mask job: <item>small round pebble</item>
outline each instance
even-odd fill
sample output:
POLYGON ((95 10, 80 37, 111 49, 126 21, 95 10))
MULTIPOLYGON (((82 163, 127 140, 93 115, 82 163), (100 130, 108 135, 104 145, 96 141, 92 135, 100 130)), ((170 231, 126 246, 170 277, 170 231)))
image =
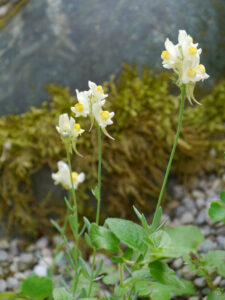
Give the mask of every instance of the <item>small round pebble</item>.
POLYGON ((4 292, 6 290, 7 286, 6 281, 2 279, 0 279, 0 292, 4 292))
POLYGON ((10 277, 7 279, 7 283, 8 289, 13 290, 15 290, 19 283, 18 279, 14 277, 10 277))
POLYGON ((47 267, 42 265, 36 265, 33 270, 33 272, 37 275, 41 277, 46 276, 47 276, 47 267))
POLYGON ((203 288, 201 287, 205 287, 206 283, 206 281, 205 277, 198 277, 200 278, 196 278, 194 281, 194 285, 195 283, 196 287, 203 288))

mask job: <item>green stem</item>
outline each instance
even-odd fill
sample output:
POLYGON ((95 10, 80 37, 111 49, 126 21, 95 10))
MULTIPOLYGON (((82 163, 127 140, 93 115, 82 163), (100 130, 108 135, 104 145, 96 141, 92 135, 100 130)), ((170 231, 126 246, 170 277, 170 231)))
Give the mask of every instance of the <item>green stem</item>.
POLYGON ((153 220, 153 224, 155 224, 158 213, 161 203, 164 192, 166 185, 168 177, 171 167, 173 159, 178 141, 181 127, 182 123, 183 113, 184 108, 185 96, 186 86, 183 84, 181 88, 181 103, 179 117, 178 126, 174 142, 170 157, 167 168, 162 186, 159 197, 153 220))
POLYGON ((101 144, 101 129, 98 123, 95 125, 97 125, 98 143, 98 187, 97 204, 96 222, 98 224, 99 224, 100 212, 101 194, 101 161, 102 157, 101 144))
MULTIPOLYGON (((73 185, 72 172, 71 162, 69 145, 67 142, 66 147, 67 159, 69 167, 70 175, 71 186, 71 190, 73 201, 74 210, 75 224, 75 244, 76 242, 75 249, 75 258, 74 256, 75 264, 75 278, 77 278, 78 274, 77 275, 78 267, 78 263, 79 247, 79 243, 78 220, 78 216, 77 203, 75 190, 73 185)), ((73 291, 75 295, 76 289, 76 287, 75 286, 73 290, 73 291)))
MULTIPOLYGON (((124 264, 120 263, 120 282, 122 289, 124 284, 123 275, 123 265, 124 264)), ((123 295, 123 300, 126 300, 126 295, 127 294, 123 295)))
MULTIPOLYGON (((97 191, 98 189, 97 198, 97 205, 96 220, 96 224, 99 224, 100 214, 101 193, 101 162, 102 158, 101 139, 101 129, 98 123, 96 121, 98 140, 98 186, 97 191)), ((96 256, 96 250, 94 247, 93 254, 93 258, 91 272, 91 278, 88 293, 88 297, 90 297, 92 289, 94 276, 94 272, 96 256)))

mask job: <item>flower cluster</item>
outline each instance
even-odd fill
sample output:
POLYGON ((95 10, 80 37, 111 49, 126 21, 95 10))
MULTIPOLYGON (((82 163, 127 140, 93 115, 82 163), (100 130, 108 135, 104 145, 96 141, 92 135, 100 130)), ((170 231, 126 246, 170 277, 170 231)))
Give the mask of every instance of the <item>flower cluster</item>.
MULTIPOLYGON (((66 189, 71 189, 72 187, 71 181, 70 174, 69 166, 64 162, 62 161, 60 161, 57 163, 58 167, 58 172, 52 174, 52 177, 55 182, 55 184, 60 184, 66 189)), ((79 174, 76 172, 72 172, 72 176, 73 188, 76 189, 77 189, 78 185, 83 182, 85 178, 85 174, 83 172, 79 174)))
MULTIPOLYGON (((78 102, 74 107, 71 107, 71 111, 74 113, 76 118, 81 116, 85 117, 90 116, 91 120, 91 129, 95 120, 106 135, 112 139, 113 139, 106 130, 106 126, 113 124, 112 117, 114 116, 114 112, 109 112, 102 109, 102 108, 105 103, 105 99, 108 95, 104 93, 102 86, 98 85, 90 81, 88 83, 89 87, 88 91, 79 92, 77 89, 76 91, 78 102)), ((83 156, 76 150, 77 139, 85 130, 81 128, 80 124, 76 122, 73 117, 69 117, 67 113, 59 115, 59 123, 56 127, 57 131, 61 136, 63 143, 67 146, 67 151, 72 152, 72 148, 77 155, 83 156)), ((52 176, 56 184, 61 184, 66 189, 71 189, 72 187, 70 175, 70 171, 68 165, 62 161, 58 161, 58 167, 59 171, 57 173, 53 173, 52 176)), ((71 171, 72 173, 73 188, 76 189, 79 183, 84 181, 85 176, 83 172, 79 174, 71 171)))
POLYGON ((101 128, 104 133, 105 134, 112 139, 113 139, 108 133, 106 130, 106 126, 113 124, 112 117, 113 119, 114 113, 115 112, 110 112, 106 110, 103 110, 103 106, 105 103, 105 99, 108 95, 104 93, 102 86, 100 85, 97 86, 96 84, 90 81, 88 83, 89 87, 88 91, 79 92, 77 89, 76 91, 78 102, 74 107, 71 107, 71 110, 75 115, 77 117, 83 116, 84 117, 90 116, 91 120, 91 129, 95 120, 101 128))
POLYGON ((178 76, 178 80, 177 82, 180 87, 184 83, 186 86, 186 93, 189 101, 192 105, 192 100, 198 103, 194 96, 194 91, 195 83, 198 81, 207 79, 209 76, 206 72, 204 65, 200 64, 200 57, 202 50, 198 48, 198 44, 194 42, 192 37, 187 34, 185 30, 179 30, 178 43, 175 45, 167 38, 165 42, 165 49, 161 55, 163 67, 167 69, 173 69, 178 76))

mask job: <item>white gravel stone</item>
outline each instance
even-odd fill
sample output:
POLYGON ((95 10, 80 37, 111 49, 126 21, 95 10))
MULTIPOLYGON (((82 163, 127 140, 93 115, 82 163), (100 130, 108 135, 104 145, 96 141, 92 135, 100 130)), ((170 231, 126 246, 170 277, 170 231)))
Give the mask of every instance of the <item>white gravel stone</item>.
POLYGON ((189 297, 188 300, 199 300, 201 299, 197 296, 191 296, 193 297, 189 297))
POLYGON ((195 223, 199 225, 204 224, 206 220, 206 212, 207 211, 203 210, 202 211, 201 210, 195 219, 195 223))
POLYGON ((42 249, 47 247, 48 245, 48 241, 47 237, 43 237, 39 239, 36 243, 36 248, 38 249, 42 249))
POLYGON ((7 240, 5 239, 1 239, 0 242, 0 249, 8 249, 9 248, 9 244, 7 240))
POLYGON ((205 198, 198 198, 196 201, 196 206, 200 209, 204 207, 205 207, 206 203, 207 202, 203 199, 205 198))
POLYGON ((201 191, 196 189, 196 191, 195 189, 192 193, 192 195, 195 199, 204 198, 204 193, 201 191))
POLYGON ((33 272, 37 275, 41 277, 46 276, 47 276, 47 267, 43 265, 42 265, 39 264, 35 266, 33 270, 33 272))
POLYGON ((2 292, 6 291, 7 287, 6 281, 2 279, 0 279, 0 292, 2 292))
POLYGON ((16 288, 19 284, 19 283, 18 279, 13 277, 9 277, 7 280, 7 285, 9 289, 13 290, 17 289, 16 288))
POLYGON ((206 283, 205 277, 198 277, 200 278, 196 278, 194 281, 194 284, 198 287, 200 288, 205 287, 206 283))
POLYGON ((182 270, 183 276, 184 278, 189 280, 193 280, 196 276, 195 272, 190 270, 191 269, 186 266, 185 266, 180 270, 182 270))
POLYGON ((185 212, 181 217, 180 223, 183 224, 192 224, 194 221, 194 217, 192 213, 190 212, 185 212))
POLYGON ((27 278, 27 275, 26 274, 21 272, 18 272, 14 274, 14 277, 20 281, 21 281, 27 278))
POLYGON ((206 239, 201 245, 200 243, 199 250, 200 251, 205 252, 205 253, 209 251, 212 251, 217 249, 217 243, 213 242, 209 239, 206 239))
POLYGON ((8 260, 8 255, 6 251, 2 250, 0 250, 0 262, 3 262, 8 260))
POLYGON ((218 276, 214 279, 213 284, 216 286, 218 286, 220 283, 222 279, 222 277, 220 276, 218 276))
POLYGON ((178 269, 182 267, 183 263, 183 259, 181 258, 177 258, 179 259, 175 259, 172 264, 173 268, 178 269))

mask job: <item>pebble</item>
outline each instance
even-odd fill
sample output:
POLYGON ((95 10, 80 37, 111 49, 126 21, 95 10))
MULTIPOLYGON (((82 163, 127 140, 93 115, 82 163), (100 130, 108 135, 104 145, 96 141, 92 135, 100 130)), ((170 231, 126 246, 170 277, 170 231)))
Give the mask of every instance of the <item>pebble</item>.
POLYGON ((33 270, 33 272, 37 275, 41 277, 46 276, 47 276, 47 267, 43 265, 36 265, 33 270))
POLYGON ((200 252, 204 252, 205 253, 209 251, 212 251, 217 249, 217 243, 213 242, 209 239, 206 239, 201 245, 200 243, 199 250, 200 252))
POLYGON ((207 211, 203 210, 201 211, 200 211, 195 220, 195 222, 197 225, 201 225, 201 224, 205 223, 206 219, 206 212, 207 211))
POLYGON ((7 261, 8 257, 8 255, 6 251, 2 250, 0 250, 0 262, 2 262, 7 261))
POLYGON ((13 277, 9 277, 7 280, 7 285, 8 289, 15 290, 16 288, 19 284, 19 282, 17 278, 13 277))
POLYGON ((43 237, 39 239, 36 243, 36 248, 38 249, 42 249, 47 247, 48 245, 48 241, 47 237, 43 237))
POLYGON ((217 240, 219 247, 220 250, 224 250, 225 248, 225 237, 223 236, 219 236, 221 235, 217 236, 217 240))
POLYGON ((9 248, 9 244, 7 240, 6 239, 2 239, 1 241, 0 239, 0 249, 8 249, 9 248))
POLYGON ((184 278, 189 280, 193 280, 196 276, 195 272, 194 272, 191 270, 186 266, 185 265, 182 269, 183 276, 184 278))
POLYGON ((0 292, 2 292, 6 291, 7 285, 5 280, 1 279, 0 280, 0 292))
POLYGON ((191 296, 193 297, 189 297, 188 300, 199 300, 201 299, 197 296, 191 296))
POLYGON ((220 285, 220 284, 222 277, 220 276, 218 276, 214 279, 213 284, 216 286, 220 285))
POLYGON ((204 207, 205 207, 205 202, 204 198, 198 198, 196 201, 196 205, 198 209, 200 209, 204 207))
POLYGON ((177 258, 179 259, 175 259, 172 264, 173 268, 178 269, 180 269, 182 267, 183 263, 183 259, 181 258, 177 258))
POLYGON ((201 191, 196 189, 196 191, 195 189, 192 193, 192 195, 195 199, 204 198, 204 193, 201 191))
POLYGON ((199 277, 195 279, 194 282, 194 283, 196 286, 201 288, 205 286, 206 282, 206 281, 205 277, 199 277))
POLYGON ((186 212, 181 216, 180 223, 183 224, 189 224, 193 223, 194 219, 194 217, 192 213, 190 212, 186 212))

